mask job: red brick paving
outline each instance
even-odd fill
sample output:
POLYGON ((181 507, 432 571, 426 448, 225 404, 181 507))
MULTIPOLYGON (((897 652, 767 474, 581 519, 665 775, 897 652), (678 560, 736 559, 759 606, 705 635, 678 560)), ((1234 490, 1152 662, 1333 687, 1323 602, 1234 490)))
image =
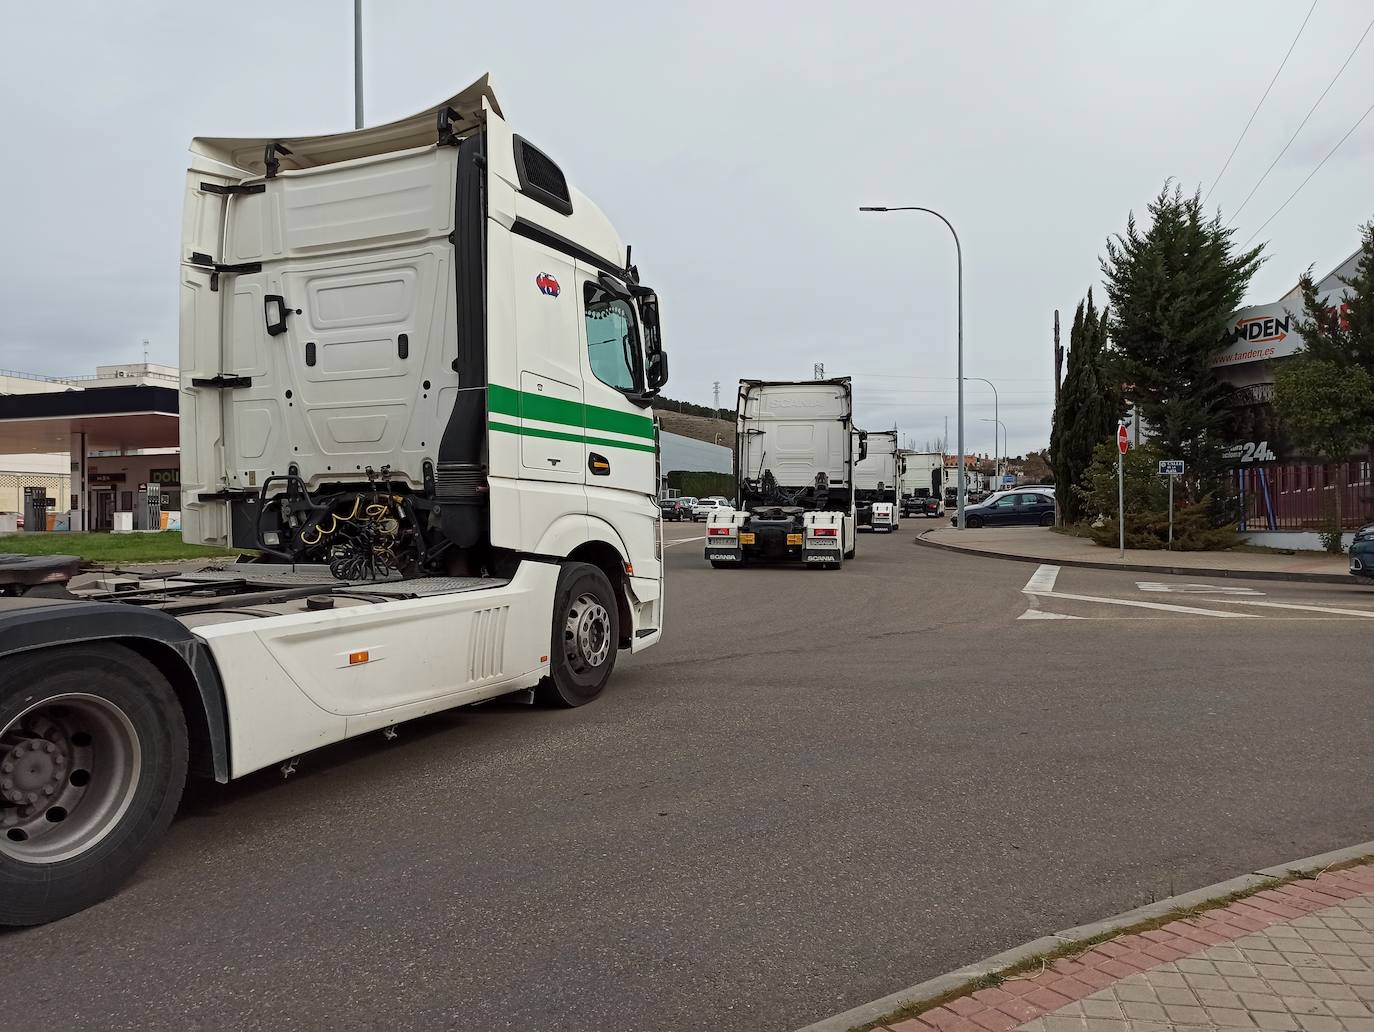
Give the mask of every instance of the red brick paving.
POLYGON ((1338 872, 1324 872, 1316 878, 1288 883, 1189 919, 1176 920, 1160 928, 1103 942, 1072 958, 1060 959, 1038 971, 1010 978, 999 986, 983 989, 887 1027, 890 1032, 1003 1032, 1091 994, 1122 978, 1204 950, 1341 902, 1374 890, 1374 863, 1338 872))

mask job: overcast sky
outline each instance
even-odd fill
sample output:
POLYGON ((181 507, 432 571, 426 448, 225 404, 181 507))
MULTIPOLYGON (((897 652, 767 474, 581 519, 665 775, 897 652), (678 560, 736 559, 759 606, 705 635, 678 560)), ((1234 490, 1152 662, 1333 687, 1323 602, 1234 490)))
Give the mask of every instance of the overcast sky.
MULTIPOLYGON (((829 375, 854 375, 859 422, 870 430, 896 425, 918 445, 955 429, 955 290, 953 241, 940 222, 921 214, 858 215, 858 204, 922 204, 944 212, 959 229, 965 251, 966 374, 996 381, 1013 454, 1047 443, 1052 393, 1051 313, 1059 307, 1065 322, 1098 273, 1103 243, 1173 175, 1190 188, 1212 182, 1303 19, 1309 0, 1135 2, 771 3, 474 4, 451 0, 364 0, 368 124, 422 110, 490 70, 506 115, 606 211, 633 249, 645 280, 660 289, 672 366, 671 396, 709 404, 714 379, 729 407, 739 377, 807 378, 818 361, 829 375)), ((351 0, 235 0, 234 4, 55 1, 6 5, 3 82, 3 276, 0 280, 0 367, 50 374, 90 373, 98 362, 137 361, 146 336, 153 361, 176 362, 178 224, 186 146, 193 135, 290 135, 352 127, 351 0)), ((1311 262, 1322 275, 1357 247, 1357 225, 1374 215, 1374 115, 1262 234, 1272 257, 1251 286, 1252 300, 1276 300, 1311 262)), ((1210 203, 1229 215, 1245 198, 1374 16, 1368 0, 1323 0, 1210 203)), ((1374 99, 1374 33, 1235 223, 1242 241, 1266 220, 1374 99)), ((991 390, 968 384, 968 450, 992 452, 991 390)))

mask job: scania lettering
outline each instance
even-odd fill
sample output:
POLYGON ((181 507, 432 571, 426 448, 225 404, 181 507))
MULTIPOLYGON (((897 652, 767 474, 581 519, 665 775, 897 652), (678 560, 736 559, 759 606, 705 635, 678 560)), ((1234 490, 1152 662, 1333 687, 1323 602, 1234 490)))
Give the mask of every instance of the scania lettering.
POLYGON ((653 398, 667 380, 657 300, 607 219, 545 154, 511 130, 486 77, 440 105, 391 124, 324 137, 196 138, 185 186, 180 282, 182 534, 187 541, 252 550, 258 560, 173 576, 77 578, 74 558, 13 558, 0 563, 0 845, 0 925, 31 925, 62 917, 112 895, 152 848, 175 813, 188 773, 224 782, 279 763, 289 773, 302 752, 441 710, 515 692, 568 707, 601 694, 621 650, 641 651, 659 641, 664 617, 653 398))
POLYGON ((898 447, 898 431, 870 431, 865 434, 865 454, 854 470, 857 527, 890 533, 898 529, 900 521, 899 501, 902 495, 905 459, 898 447))
POLYGON ((786 382, 741 380, 738 397, 735 466, 739 495, 734 506, 714 510, 708 518, 705 556, 715 568, 745 565, 759 560, 799 560, 807 567, 837 569, 855 553, 854 469, 859 436, 852 424, 853 401, 850 378, 786 382))

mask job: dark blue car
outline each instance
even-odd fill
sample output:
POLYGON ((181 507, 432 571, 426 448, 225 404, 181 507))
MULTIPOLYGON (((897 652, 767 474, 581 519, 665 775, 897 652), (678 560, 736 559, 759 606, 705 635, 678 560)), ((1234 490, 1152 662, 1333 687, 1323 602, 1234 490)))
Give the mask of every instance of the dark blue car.
MULTIPOLYGON (((1055 501, 1053 495, 1043 492, 1022 492, 1008 491, 978 505, 965 506, 966 526, 971 529, 983 527, 1020 525, 1049 527, 1055 524, 1055 501)), ((951 524, 957 526, 957 513, 951 517, 951 524)))
POLYGON ((1368 524, 1357 531, 1349 551, 1349 571, 1353 576, 1374 582, 1374 524, 1368 524))

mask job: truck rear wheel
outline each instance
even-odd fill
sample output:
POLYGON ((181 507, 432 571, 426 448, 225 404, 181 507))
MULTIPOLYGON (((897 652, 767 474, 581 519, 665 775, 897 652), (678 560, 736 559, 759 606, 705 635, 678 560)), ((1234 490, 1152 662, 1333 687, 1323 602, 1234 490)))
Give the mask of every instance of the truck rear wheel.
POLYGON ((116 645, 80 645, 23 654, 0 662, 0 925, 37 925, 72 914, 112 895, 154 848, 174 816, 187 777, 188 747, 185 719, 171 686, 153 665, 132 651, 116 645))
POLYGON ((537 693, 541 701, 555 706, 576 707, 591 701, 601 694, 614 668, 620 636, 617 601, 611 583, 601 570, 588 564, 574 562, 561 565, 554 603, 550 660, 550 675, 541 681, 537 693))

